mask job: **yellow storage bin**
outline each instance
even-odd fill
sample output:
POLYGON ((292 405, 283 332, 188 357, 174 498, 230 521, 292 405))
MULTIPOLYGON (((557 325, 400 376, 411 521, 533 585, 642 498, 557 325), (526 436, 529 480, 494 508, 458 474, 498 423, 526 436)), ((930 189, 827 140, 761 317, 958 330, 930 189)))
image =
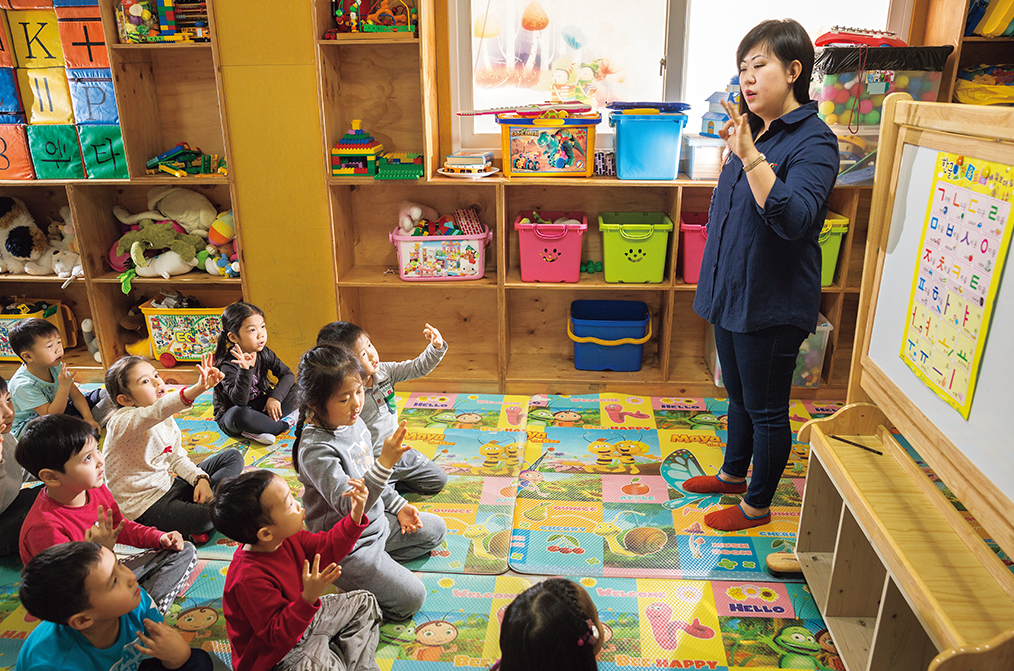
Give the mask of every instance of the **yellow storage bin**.
POLYGON ((594 172, 595 127, 602 120, 599 113, 583 115, 574 115, 560 118, 528 117, 501 114, 497 116, 497 121, 501 126, 501 135, 503 155, 503 172, 506 177, 590 177, 594 172))
POLYGON ((11 349, 8 339, 8 332, 18 321, 30 318, 42 318, 52 323, 58 328, 65 350, 77 346, 77 325, 76 320, 70 308, 58 300, 42 299, 24 299, 23 304, 27 307, 35 303, 42 302, 48 303, 50 307, 44 310, 37 310, 20 314, 6 314, 0 315, 0 361, 20 361, 18 355, 11 349))
POLYGON ((180 361, 199 361, 204 353, 214 353, 218 337, 222 329, 221 314, 225 308, 193 308, 169 309, 153 307, 151 300, 141 305, 141 310, 144 315, 151 344, 152 353, 164 366, 171 367, 180 361))

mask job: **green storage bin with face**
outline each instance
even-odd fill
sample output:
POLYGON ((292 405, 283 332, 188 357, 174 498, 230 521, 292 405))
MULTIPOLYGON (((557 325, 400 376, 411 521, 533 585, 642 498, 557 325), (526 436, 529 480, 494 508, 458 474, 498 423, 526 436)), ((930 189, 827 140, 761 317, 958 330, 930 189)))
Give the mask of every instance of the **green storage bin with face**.
POLYGON ((667 214, 659 212, 604 212, 599 215, 599 228, 603 238, 604 262, 604 280, 611 283, 662 283, 669 245, 669 235, 673 228, 673 222, 667 214))
POLYGON ((848 229, 849 219, 832 211, 828 211, 823 227, 818 240, 821 247, 822 261, 821 286, 830 286, 834 280, 842 240, 848 229))

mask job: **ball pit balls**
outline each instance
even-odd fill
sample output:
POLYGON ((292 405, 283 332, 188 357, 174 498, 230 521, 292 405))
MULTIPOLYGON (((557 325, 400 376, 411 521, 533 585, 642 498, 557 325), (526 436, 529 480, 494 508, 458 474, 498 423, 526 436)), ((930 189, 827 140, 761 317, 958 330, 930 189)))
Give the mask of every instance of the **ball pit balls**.
POLYGON ((835 114, 840 115, 845 109, 845 105, 840 103, 835 105, 835 114))
POLYGON ((927 102, 935 102, 937 98, 937 94, 931 90, 922 94, 921 95, 921 100, 927 102))
POLYGON ((865 117, 865 123, 872 125, 879 124, 881 115, 880 111, 876 110, 871 110, 865 117))
POLYGON ((834 113, 835 107, 834 103, 830 101, 825 100, 819 104, 819 111, 822 116, 826 116, 834 113))
POLYGON ((872 97, 871 99, 875 107, 882 107, 884 100, 886 96, 882 94, 879 94, 872 97))
POLYGON ((838 119, 838 123, 843 125, 847 125, 851 122, 852 118, 852 111, 846 110, 840 114, 838 119))
POLYGON ((930 72, 926 73, 926 79, 931 82, 940 80, 942 73, 938 72, 930 72))
POLYGON ((834 100, 837 93, 837 90, 834 85, 825 85, 822 91, 821 99, 826 100, 834 100))
POLYGON ((858 107, 860 113, 865 115, 870 113, 873 108, 873 101, 866 99, 868 100, 861 100, 858 107))
POLYGON ((825 122, 829 125, 834 125, 838 123, 838 116, 835 114, 829 114, 825 116, 825 122))
POLYGON ((851 96, 849 91, 843 89, 838 91, 835 97, 836 102, 845 104, 849 100, 851 96))
POLYGON ((895 83, 898 88, 908 88, 910 81, 908 76, 903 74, 896 76, 895 83))

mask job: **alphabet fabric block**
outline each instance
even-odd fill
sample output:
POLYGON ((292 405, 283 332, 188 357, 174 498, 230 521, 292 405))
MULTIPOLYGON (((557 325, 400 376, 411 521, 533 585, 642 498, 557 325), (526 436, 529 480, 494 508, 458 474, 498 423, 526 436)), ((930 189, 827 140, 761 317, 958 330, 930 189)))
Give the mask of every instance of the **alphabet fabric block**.
POLYGON ((35 178, 26 135, 26 125, 0 125, 0 180, 30 180, 35 178))
POLYGON ((7 13, 0 11, 0 67, 16 67, 16 62, 13 49, 13 45, 9 28, 9 23, 7 13))
POLYGON ((38 179, 81 179, 85 177, 76 129, 73 125, 28 125, 27 130, 33 165, 38 179))
POLYGON ((56 7, 68 7, 91 6, 98 6, 98 0, 53 0, 53 5, 56 7))
POLYGON ((55 10, 64 57, 68 68, 110 68, 102 26, 99 7, 93 7, 59 7, 55 10))
POLYGON ((14 68, 2 67, 0 70, 0 114, 22 114, 24 110, 20 97, 14 68))
POLYGON ((74 120, 69 86, 65 69, 61 68, 27 69, 17 69, 19 89, 25 110, 31 124, 73 124, 74 120))
POLYGON ((80 125, 114 125, 119 123, 111 73, 110 69, 68 69, 67 72, 76 123, 80 125))
POLYGON ((16 10, 37 9, 48 9, 53 7, 53 0, 0 0, 0 7, 16 10))
POLYGON ((43 68, 64 67, 65 63, 55 11, 50 10, 7 11, 8 22, 11 33, 18 68, 43 68))
POLYGON ((128 179, 129 175, 126 163, 120 126, 116 125, 88 125, 77 127, 81 149, 87 174, 90 179, 128 179))

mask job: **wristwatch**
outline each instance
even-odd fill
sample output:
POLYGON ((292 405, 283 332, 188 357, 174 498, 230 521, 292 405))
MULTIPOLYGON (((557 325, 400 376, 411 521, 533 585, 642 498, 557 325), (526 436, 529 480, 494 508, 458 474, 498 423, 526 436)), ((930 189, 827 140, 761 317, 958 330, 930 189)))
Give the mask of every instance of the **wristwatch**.
POLYGON ((208 481, 210 486, 210 478, 207 474, 201 473, 196 477, 194 482, 194 486, 196 486, 199 481, 203 479, 208 481))

